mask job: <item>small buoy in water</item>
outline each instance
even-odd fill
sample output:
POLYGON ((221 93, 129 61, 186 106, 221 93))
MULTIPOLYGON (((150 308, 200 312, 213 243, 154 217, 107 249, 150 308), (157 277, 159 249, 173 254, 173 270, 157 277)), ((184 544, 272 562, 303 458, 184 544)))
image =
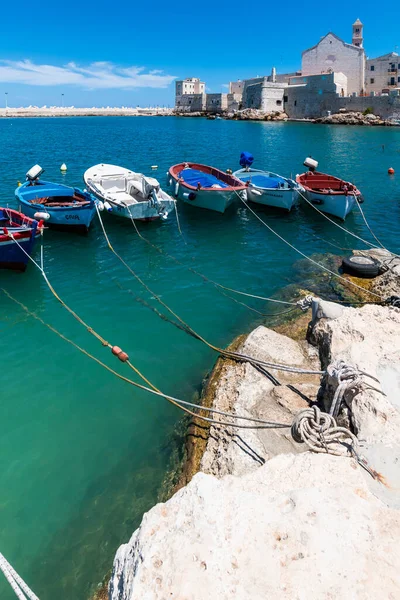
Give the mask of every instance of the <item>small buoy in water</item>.
POLYGON ((157 170, 158 169, 158 165, 152 165, 151 168, 153 170, 157 170))
POLYGON ((63 163, 60 168, 61 173, 62 172, 66 172, 67 171, 67 167, 65 163, 63 163))
POLYGON ((392 175, 392 174, 396 173, 395 172, 394 168, 390 167, 388 170, 388 174, 392 175))
POLYGON ((19 180, 17 183, 17 187, 20 187, 21 186, 21 182, 19 180))
POLYGON ((99 200, 97 203, 98 208, 100 211, 104 211, 104 204, 103 202, 99 200))
POLYGON ((34 214, 34 218, 38 220, 44 220, 46 221, 50 219, 50 214, 46 212, 37 212, 34 214))
POLYGON ((112 212, 112 207, 107 201, 105 202, 104 203, 104 207, 108 212, 112 212))
POLYGON ((127 353, 124 352, 121 348, 117 346, 113 346, 111 349, 113 355, 115 355, 121 362, 125 362, 129 361, 129 357, 127 353))

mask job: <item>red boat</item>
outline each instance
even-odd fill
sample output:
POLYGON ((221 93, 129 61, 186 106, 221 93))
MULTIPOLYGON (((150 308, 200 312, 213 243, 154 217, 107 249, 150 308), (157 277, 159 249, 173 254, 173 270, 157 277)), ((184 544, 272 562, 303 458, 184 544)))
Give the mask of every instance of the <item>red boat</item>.
POLYGON ((330 214, 344 220, 348 214, 352 211, 357 201, 361 203, 362 199, 361 193, 355 185, 337 177, 316 171, 318 166, 318 162, 308 157, 303 164, 309 168, 309 171, 300 175, 297 175, 296 180, 304 189, 308 201, 313 204, 317 205, 319 210, 324 213, 330 214))
POLYGON ((34 246, 36 240, 42 232, 43 222, 32 219, 17 211, 12 209, 0 207, 0 268, 10 269, 23 271, 25 270, 34 246))
POLYGON ((237 200, 240 192, 246 188, 245 184, 232 175, 219 170, 213 167, 196 163, 181 163, 171 167, 167 175, 168 180, 168 184, 173 190, 174 196, 191 205, 219 212, 224 213, 227 208, 237 200))

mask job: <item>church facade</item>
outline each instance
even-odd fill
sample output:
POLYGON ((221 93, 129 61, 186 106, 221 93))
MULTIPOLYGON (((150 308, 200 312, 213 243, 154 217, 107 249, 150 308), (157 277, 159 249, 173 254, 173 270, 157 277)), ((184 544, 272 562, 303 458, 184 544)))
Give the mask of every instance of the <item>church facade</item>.
POLYGON ((365 81, 366 59, 365 52, 363 46, 363 24, 357 19, 353 26, 352 44, 347 43, 331 32, 327 34, 314 46, 306 50, 302 54, 302 63, 301 72, 303 76, 316 75, 325 73, 340 72, 347 76, 347 91, 350 95, 354 93, 362 96, 365 92, 365 81))

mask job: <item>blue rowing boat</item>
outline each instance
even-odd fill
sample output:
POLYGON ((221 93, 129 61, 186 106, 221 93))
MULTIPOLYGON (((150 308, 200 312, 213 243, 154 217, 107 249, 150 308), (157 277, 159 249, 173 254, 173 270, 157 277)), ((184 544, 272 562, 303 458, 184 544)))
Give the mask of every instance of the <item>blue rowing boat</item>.
POLYGON ((96 210, 96 199, 88 192, 61 184, 40 180, 43 170, 39 165, 35 165, 26 175, 26 182, 15 190, 15 194, 20 206, 20 210, 29 217, 44 220, 48 226, 58 229, 88 231, 96 210))
POLYGON ((34 248, 35 242, 41 233, 43 223, 27 217, 23 214, 15 210, 7 208, 0 208, 0 268, 10 269, 24 271, 34 248))

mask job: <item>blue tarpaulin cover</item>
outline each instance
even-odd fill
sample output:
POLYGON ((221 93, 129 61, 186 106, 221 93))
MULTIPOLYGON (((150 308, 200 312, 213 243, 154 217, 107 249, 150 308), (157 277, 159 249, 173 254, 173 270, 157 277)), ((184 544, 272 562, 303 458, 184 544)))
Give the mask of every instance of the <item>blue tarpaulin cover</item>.
POLYGON ((188 168, 183 170, 179 173, 179 177, 183 179, 188 185, 195 187, 200 183, 201 187, 205 188, 209 188, 216 184, 223 188, 230 187, 226 183, 220 180, 215 176, 211 174, 202 172, 202 171, 196 169, 188 168))
POLYGON ((253 155, 249 152, 245 151, 241 153, 240 158, 240 165, 244 168, 249 167, 253 164, 254 160, 254 159, 253 155))
POLYGON ((274 189, 279 188, 281 183, 285 183, 285 180, 282 178, 274 177, 270 177, 266 175, 262 174, 255 174, 250 172, 248 173, 241 173, 236 176, 243 182, 251 181, 254 186, 262 188, 274 189))

